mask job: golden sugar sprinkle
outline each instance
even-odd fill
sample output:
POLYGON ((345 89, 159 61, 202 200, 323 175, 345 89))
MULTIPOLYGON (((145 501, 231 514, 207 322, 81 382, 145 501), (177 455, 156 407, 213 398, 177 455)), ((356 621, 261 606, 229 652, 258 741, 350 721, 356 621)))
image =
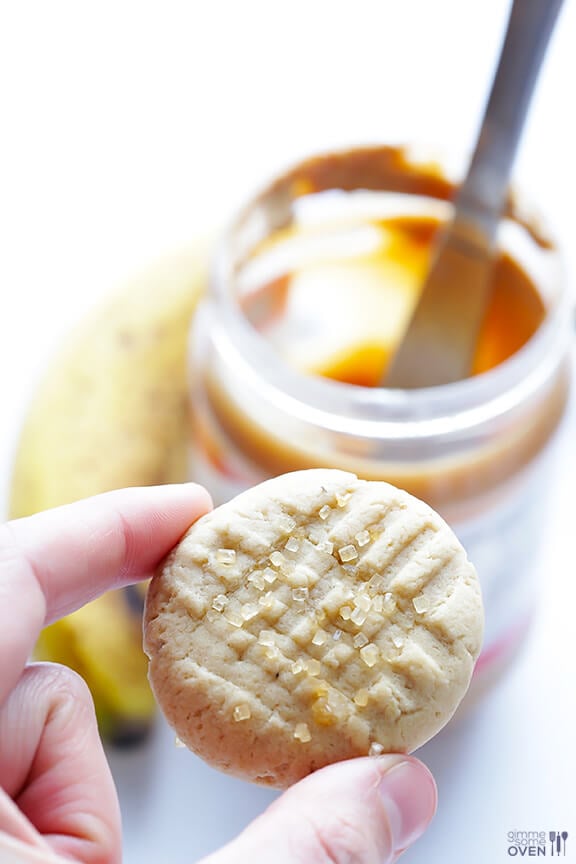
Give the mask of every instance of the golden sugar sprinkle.
POLYGON ((326 695, 322 695, 313 703, 311 710, 313 717, 317 725, 322 726, 330 726, 335 724, 338 718, 335 715, 333 707, 330 704, 326 695))
POLYGON ((244 703, 234 707, 233 712, 233 719, 237 722, 243 721, 249 719, 251 716, 251 711, 249 705, 244 703))
POLYGON ((372 667, 377 663, 379 653, 377 648, 373 643, 369 643, 360 649, 360 657, 367 667, 372 667))
POLYGON ((320 519, 325 520, 327 519, 331 512, 331 508, 330 506, 326 504, 320 508, 318 515, 319 515, 320 519))
POLYGON ((258 607, 254 604, 250 603, 246 603, 241 606, 240 614, 243 620, 248 621, 256 617, 259 613, 258 607))
POLYGON ((352 496, 352 492, 346 492, 344 493, 336 493, 336 501, 339 508, 344 508, 352 496))
POLYGON ((247 581, 255 586, 259 590, 263 590, 265 586, 264 574, 260 571, 254 571, 247 576, 247 581))
POLYGON ((357 691, 353 699, 355 704, 360 707, 366 707, 368 703, 369 697, 368 691, 362 688, 357 691))
POLYGON ((341 561, 345 563, 358 559, 358 552, 355 546, 350 544, 339 549, 338 552, 341 561))
POLYGON ((355 535, 355 539, 359 547, 363 547, 367 545, 370 541, 370 533, 366 530, 362 530, 355 535))
POLYGON ((368 644, 369 640, 364 633, 360 632, 355 636, 353 640, 353 644, 355 648, 361 648, 368 644))
POLYGON ((313 645, 319 646, 323 645, 327 640, 327 636, 326 632, 320 629, 314 635, 311 641, 313 645))
POLYGON ((366 612, 370 611, 372 601, 369 595, 363 593, 359 593, 356 597, 354 602, 356 607, 366 612))
POLYGON ((285 545, 285 549, 290 552, 294 553, 298 551, 300 547, 300 543, 298 539, 292 536, 288 540, 285 545))
POLYGON ((218 594, 213 600, 211 605, 214 610, 218 612, 222 612, 228 603, 228 598, 223 594, 218 594))
POLYGON ((412 603, 415 610, 418 614, 425 613, 429 608, 429 602, 427 598, 423 595, 418 596, 413 598, 412 603))
POLYGON ((368 613, 360 608, 356 607, 353 611, 350 617, 351 622, 357 626, 361 626, 365 623, 368 613))
POLYGON ((292 597, 294 601, 299 602, 305 602, 308 598, 309 591, 307 587, 292 588, 292 597))
POLYGON ((243 619, 240 614, 236 611, 227 608, 223 613, 226 620, 232 625, 239 628, 243 625, 243 619))
POLYGON ((236 551, 233 549, 223 548, 219 548, 216 553, 216 561, 221 564, 228 565, 234 564, 236 560, 236 551))
POLYGON ((271 554, 269 559, 273 566, 280 568, 284 564, 286 563, 286 560, 282 553, 276 550, 271 554))
POLYGON ((316 676, 320 674, 321 670, 321 666, 320 662, 314 659, 307 659, 306 664, 306 669, 307 673, 311 676, 316 676))
POLYGON ((274 604, 274 599, 273 592, 269 591, 258 599, 258 604, 265 608, 269 608, 274 604))
POLYGON ((381 595, 377 595, 372 601, 372 608, 374 612, 378 613, 382 613, 384 603, 384 599, 381 595))
POLYGON ((294 738, 302 743, 308 743, 312 737, 308 725, 305 723, 298 723, 295 727, 293 735, 294 738))

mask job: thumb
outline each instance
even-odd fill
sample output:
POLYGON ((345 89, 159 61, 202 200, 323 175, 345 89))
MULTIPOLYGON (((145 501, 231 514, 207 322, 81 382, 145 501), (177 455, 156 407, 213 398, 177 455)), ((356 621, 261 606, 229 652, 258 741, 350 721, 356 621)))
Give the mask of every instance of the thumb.
POLYGON ((376 758, 361 758, 329 766, 311 775, 288 790, 276 801, 234 841, 204 861, 204 864, 236 864, 247 861, 273 860, 277 864, 390 864, 422 834, 434 814, 436 806, 436 785, 428 769, 415 758, 397 755, 389 755, 376 758))

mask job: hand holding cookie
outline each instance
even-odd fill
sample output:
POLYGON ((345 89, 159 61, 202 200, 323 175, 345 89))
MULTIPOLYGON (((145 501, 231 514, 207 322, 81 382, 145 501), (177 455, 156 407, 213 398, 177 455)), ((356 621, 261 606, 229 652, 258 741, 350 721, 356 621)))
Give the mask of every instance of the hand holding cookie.
MULTIPOLYGON (((209 858, 211 864, 266 860, 313 864, 328 861, 389 862, 421 835, 435 811, 436 793, 433 778, 419 761, 403 754, 429 736, 448 718, 467 684, 482 627, 475 575, 441 521, 421 504, 414 515, 411 501, 384 483, 377 489, 341 472, 311 472, 269 482, 198 522, 155 577, 148 602, 147 647, 154 654, 152 680, 180 736, 221 767, 279 786, 314 771, 289 789, 233 842, 209 858), (397 640, 409 646, 409 652, 395 672, 391 659, 403 656, 397 640), (396 755, 368 756, 382 747, 400 751, 396 755), (248 752, 234 749, 243 741, 248 752)), ((40 627, 113 587, 148 578, 188 526, 210 507, 208 498, 198 486, 117 491, 12 523, 0 531, 1 620, 0 729, 0 859, 7 864, 61 864, 66 860, 110 864, 121 859, 121 842, 116 795, 98 736, 90 696, 78 677, 53 664, 25 664, 40 627)))

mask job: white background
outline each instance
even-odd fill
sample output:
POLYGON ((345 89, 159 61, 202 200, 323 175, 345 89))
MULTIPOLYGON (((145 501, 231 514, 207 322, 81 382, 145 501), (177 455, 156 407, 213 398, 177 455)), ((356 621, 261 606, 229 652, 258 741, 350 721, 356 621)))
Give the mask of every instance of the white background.
MULTIPOLYGON (((503 0, 474 3, 459 0, 334 0, 162 2, 6 0, 0 6, 0 491, 4 500, 19 423, 38 378, 63 334, 101 298, 160 255, 185 245, 198 232, 223 223, 254 187, 299 156, 335 145, 376 141, 449 141, 465 149, 472 139, 509 4, 503 0)), ((542 608, 533 634, 516 668, 468 722, 449 728, 421 753, 438 776, 440 811, 430 832, 403 861, 484 864, 505 861, 507 830, 568 830, 567 860, 576 861, 576 768, 573 622, 576 599, 573 553, 574 415, 565 430, 562 469, 555 483, 542 570, 542 608)), ((174 748, 172 735, 161 725, 147 750, 112 756, 125 818, 126 863, 189 862, 233 835, 271 799, 271 794, 218 775, 188 753, 174 748)), ((576 180, 573 82, 576 78, 576 4, 568 0, 551 47, 518 160, 518 171, 531 195, 549 215, 565 248, 570 280, 576 273, 574 245, 576 180)), ((262 850, 261 861, 274 860, 273 850, 262 850)))

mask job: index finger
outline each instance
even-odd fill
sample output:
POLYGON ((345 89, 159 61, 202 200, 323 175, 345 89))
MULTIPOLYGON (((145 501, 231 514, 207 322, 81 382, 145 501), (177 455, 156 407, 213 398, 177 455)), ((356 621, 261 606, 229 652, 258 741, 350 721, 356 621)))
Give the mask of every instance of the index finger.
POLYGON ((2 660, 0 687, 0 705, 17 681, 42 627, 69 613, 108 590, 147 578, 193 522, 211 507, 210 497, 203 488, 193 483, 119 490, 0 525, 0 656, 2 660))

